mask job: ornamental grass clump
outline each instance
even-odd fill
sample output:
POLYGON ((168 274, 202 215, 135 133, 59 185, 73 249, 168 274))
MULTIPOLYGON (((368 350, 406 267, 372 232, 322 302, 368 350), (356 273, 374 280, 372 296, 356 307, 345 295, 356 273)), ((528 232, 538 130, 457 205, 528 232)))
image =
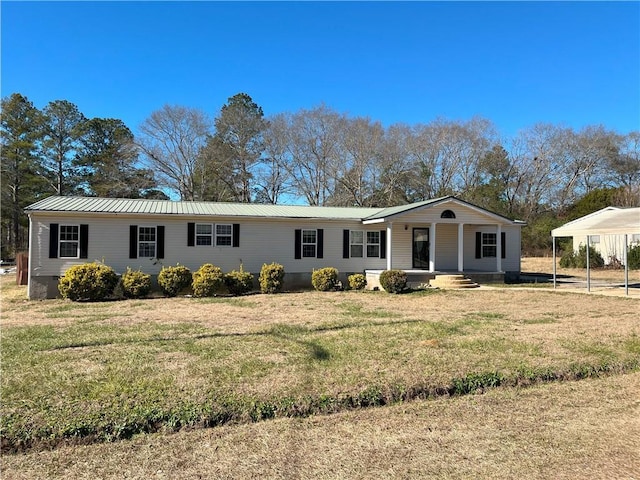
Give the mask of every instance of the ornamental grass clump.
POLYGON ((381 273, 379 278, 380 284, 386 292, 396 294, 401 292, 406 289, 407 285, 407 275, 405 271, 399 270, 386 270, 381 273))
POLYGON ((77 265, 70 267, 60 279, 58 286, 59 291, 63 298, 67 298, 73 301, 101 301, 111 296, 119 280, 117 275, 114 270, 110 267, 98 262, 77 265))
POLYGON ((224 283, 224 274, 220 268, 209 263, 208 263, 201 266, 193 275, 192 287, 194 296, 199 297, 209 297, 219 293, 224 283))
POLYGON ((354 290, 362 290, 366 287, 367 283, 366 276, 363 274, 353 274, 348 277, 348 283, 350 288, 354 290))
POLYGON ((280 264, 274 262, 269 264, 263 264, 260 272, 259 279, 260 289, 262 293, 267 293, 271 294, 280 292, 283 289, 285 273, 284 267, 280 264))
POLYGON ((187 267, 180 265, 168 267, 163 267, 158 276, 158 283, 164 295, 169 297, 173 297, 177 296, 179 292, 188 287, 189 287, 192 281, 192 276, 191 272, 187 267))
POLYGON ((141 298, 145 297, 150 293, 151 287, 151 275, 146 274, 139 270, 136 271, 132 270, 128 267, 126 272, 121 276, 121 284, 124 297, 129 298, 141 298))
POLYGON ((338 283, 338 275, 339 273, 337 269, 333 267, 326 267, 318 270, 314 270, 312 274, 312 284, 315 290, 320 291, 328 291, 333 290, 337 287, 338 283))

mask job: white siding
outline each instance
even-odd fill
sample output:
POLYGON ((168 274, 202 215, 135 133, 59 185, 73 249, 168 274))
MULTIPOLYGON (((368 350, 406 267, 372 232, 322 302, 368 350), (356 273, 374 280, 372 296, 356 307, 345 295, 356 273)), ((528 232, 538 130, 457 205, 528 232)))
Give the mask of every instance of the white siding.
MULTIPOLYGON (((458 271, 458 225, 450 224, 438 224, 436 230, 435 270, 439 271, 458 271)), ((433 243, 433 238, 429 240, 433 243)))
POLYGON ((49 259, 49 223, 66 223, 70 217, 42 215, 33 215, 31 237, 31 271, 34 276, 61 276, 71 265, 97 260, 105 263, 121 274, 128 267, 153 274, 158 273, 163 265, 169 266, 179 263, 195 270, 205 263, 212 263, 227 271, 239 268, 241 262, 246 272, 259 273, 263 263, 277 262, 282 264, 289 273, 306 273, 325 266, 337 267, 341 272, 359 272, 368 269, 385 269, 386 259, 366 258, 343 259, 343 229, 379 231, 385 228, 380 225, 364 226, 358 221, 304 221, 272 219, 251 220, 230 218, 191 218, 179 216, 128 217, 114 216, 73 217, 75 222, 89 224, 89 238, 88 259, 49 259), (202 223, 238 223, 240 227, 240 247, 201 246, 187 247, 187 226, 189 222, 202 223), (165 226, 165 258, 159 263, 147 258, 129 259, 129 225, 148 226, 165 226), (324 258, 294 258, 295 229, 317 229, 324 228, 324 258))
MULTIPOLYGON (((591 235, 591 243, 590 248, 594 249, 600 254, 607 265, 616 259, 623 263, 625 248, 624 235, 597 235, 598 239, 598 243, 594 243, 594 238, 596 235, 591 235)), ((584 236, 573 236, 573 248, 575 252, 578 252, 580 245, 586 245, 586 235, 584 236)), ((633 243, 633 234, 629 233, 627 236, 627 245, 631 246, 639 243, 637 242, 633 243)))

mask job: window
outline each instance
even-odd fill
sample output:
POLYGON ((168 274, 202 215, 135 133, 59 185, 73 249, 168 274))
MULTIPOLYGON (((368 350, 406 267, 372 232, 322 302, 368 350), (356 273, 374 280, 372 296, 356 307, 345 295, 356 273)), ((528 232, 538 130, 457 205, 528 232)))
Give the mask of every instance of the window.
POLYGON ((213 245, 213 228, 211 224, 196 224, 195 229, 196 245, 201 246, 209 246, 213 245))
POLYGON ((591 244, 599 244, 600 242, 600 235, 591 235, 590 238, 591 244))
POLYGON ((442 212, 441 217, 441 218, 446 219, 454 219, 456 218, 455 213, 451 210, 446 210, 442 212))
POLYGON ((350 231, 350 257, 355 258, 359 258, 363 257, 363 253, 364 235, 363 231, 350 231))
POLYGON ((482 257, 497 257, 497 235, 494 233, 482 233, 482 257))
POLYGON ((79 248, 79 225, 60 225, 59 238, 59 258, 78 258, 79 248))
POLYGON ((144 227, 140 226, 138 230, 138 257, 145 258, 152 258, 156 257, 156 227, 144 227))
POLYGON ((302 230, 302 257, 316 257, 317 235, 317 230, 302 230))
POLYGON ((631 237, 631 243, 640 243, 640 234, 632 234, 631 237))
POLYGON ((367 244, 366 248, 367 252, 367 257, 380 257, 380 231, 368 231, 366 237, 367 235, 367 244))
POLYGON ((232 233, 233 229, 231 224, 215 224, 216 234, 216 246, 232 246, 232 233))

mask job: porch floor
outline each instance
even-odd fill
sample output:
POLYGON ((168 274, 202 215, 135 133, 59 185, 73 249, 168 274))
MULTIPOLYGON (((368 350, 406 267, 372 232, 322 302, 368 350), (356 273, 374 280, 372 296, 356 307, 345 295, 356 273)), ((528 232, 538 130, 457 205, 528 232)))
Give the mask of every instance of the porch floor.
MULTIPOLYGON (((463 275, 474 282, 479 284, 484 283, 500 283, 505 281, 505 272, 490 272, 484 271, 466 270, 462 272, 456 271, 432 271, 416 269, 400 269, 407 273, 407 285, 411 288, 415 288, 428 283, 438 275, 463 275)), ((379 281, 379 276, 385 270, 365 270, 365 275, 367 279, 367 289, 381 289, 379 281)))

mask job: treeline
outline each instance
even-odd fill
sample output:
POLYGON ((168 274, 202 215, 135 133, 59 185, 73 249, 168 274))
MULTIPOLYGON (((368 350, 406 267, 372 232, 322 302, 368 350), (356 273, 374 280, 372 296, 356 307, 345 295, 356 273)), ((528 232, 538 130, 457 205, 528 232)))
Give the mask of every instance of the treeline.
POLYGON ((357 206, 385 206, 403 204, 451 194, 508 217, 527 221, 523 242, 525 252, 549 247, 549 230, 563 222, 607 205, 640 206, 640 131, 621 133, 592 125, 579 130, 551 124, 538 124, 521 131, 512 138, 502 138, 490 120, 478 117, 464 121, 437 119, 429 123, 415 125, 395 124, 387 127, 369 118, 348 116, 323 105, 311 109, 265 117, 262 108, 243 92, 228 99, 214 119, 199 109, 168 105, 153 113, 142 123, 136 136, 118 119, 85 118, 75 105, 66 101, 52 101, 41 111, 19 93, 2 100, 2 228, 3 258, 26 247, 26 220, 22 209, 33 201, 51 194, 149 198, 167 198, 167 194, 185 200, 284 203, 303 201, 311 205, 357 206))

